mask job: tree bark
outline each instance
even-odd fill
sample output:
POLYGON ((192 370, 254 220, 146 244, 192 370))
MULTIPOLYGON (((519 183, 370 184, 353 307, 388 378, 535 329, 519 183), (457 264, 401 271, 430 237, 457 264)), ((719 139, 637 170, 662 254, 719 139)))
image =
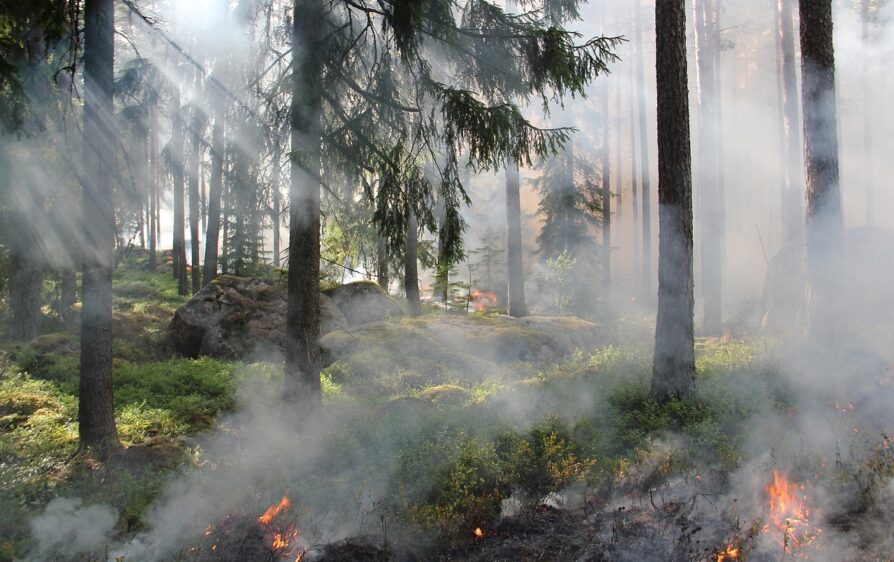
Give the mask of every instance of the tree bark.
POLYGON ((832 344, 842 332, 841 314, 846 296, 841 287, 843 272, 843 224, 840 185, 833 35, 832 0, 801 0, 799 5, 802 72, 806 186, 806 221, 808 296, 808 337, 811 342, 822 345, 832 344))
POLYGON ((798 240, 802 237, 804 217, 802 199, 803 189, 801 150, 801 120, 798 105, 798 93, 793 16, 793 0, 779 0, 777 5, 780 27, 778 32, 781 51, 782 93, 784 137, 784 156, 785 160, 782 202, 783 228, 783 241, 788 244, 798 240))
POLYGON ((654 398, 661 401, 689 395, 695 387, 695 372, 693 317, 693 235, 692 188, 686 46, 686 0, 656 0, 657 75, 658 115, 659 225, 659 279, 658 306, 651 392, 654 398))
POLYGON ((520 177, 517 163, 509 163, 506 168, 507 231, 507 266, 508 288, 508 314, 513 317, 523 317, 527 315, 524 284, 523 248, 521 228, 520 187, 520 177))
POLYGON ((114 152, 114 113, 113 102, 114 80, 114 4, 112 0, 85 0, 85 33, 84 72, 85 82, 84 127, 85 161, 88 181, 83 188, 84 237, 81 330, 81 345, 78 419, 80 448, 93 450, 106 457, 118 444, 113 402, 112 321, 112 266, 114 259, 115 222, 112 186, 110 180, 114 175, 111 156, 114 152))
POLYGON ((713 13, 706 0, 694 0, 695 31, 696 41, 698 118, 699 130, 698 186, 700 190, 702 232, 701 241, 701 251, 702 295, 704 299, 703 330, 709 334, 717 334, 722 328, 722 266, 723 262, 722 247, 724 234, 721 227, 723 223, 719 181, 718 145, 719 141, 716 106, 716 72, 713 39, 713 13))
POLYGON ((865 208, 865 220, 868 227, 875 227, 875 201, 873 185, 873 173, 874 163, 872 147, 872 118, 873 114, 869 73, 869 64, 872 59, 868 53, 870 45, 870 0, 861 0, 861 33, 864 49, 868 52, 862 57, 861 86, 863 97, 862 109, 863 125, 863 164, 865 208))
POLYGON ((319 345, 320 333, 320 223, 322 111, 322 94, 321 87, 324 20, 322 0, 294 0, 294 24, 292 36, 292 52, 297 54, 293 63, 292 96, 290 111, 291 139, 290 172, 290 217, 288 293, 285 352, 284 399, 308 410, 308 416, 321 407, 322 396, 320 377, 321 354, 319 345))
POLYGON ((274 146, 274 152, 272 164, 273 168, 272 173, 272 210, 271 214, 273 234, 273 263, 276 268, 280 268, 280 254, 281 250, 280 229, 281 208, 280 201, 280 150, 278 144, 274 146))
POLYGON ((211 283, 217 275, 218 267, 218 256, 221 222, 221 199, 223 188, 223 167, 225 147, 225 132, 226 102, 222 92, 215 90, 212 98, 214 106, 211 153, 211 173, 208 198, 207 224, 203 276, 203 286, 211 283))
POLYGON ((379 238, 377 245, 377 282, 387 293, 389 288, 389 277, 387 253, 388 248, 386 242, 383 238, 379 238))
POLYGON ((37 255, 38 251, 37 241, 26 234, 29 229, 25 225, 9 246, 9 316, 7 334, 10 339, 28 341, 38 336, 40 331, 43 282, 43 272, 37 255))
POLYGON ((410 316, 419 316, 421 313, 421 302, 418 278, 418 225, 415 213, 412 209, 408 209, 408 221, 406 237, 405 256, 405 273, 404 277, 405 289, 409 312, 410 316))
POLYGON ((638 47, 636 62, 636 80, 637 80, 640 145, 642 212, 642 276, 640 284, 640 302, 647 307, 653 303, 652 289, 651 202, 649 145, 646 106, 646 100, 644 76, 644 47, 642 29, 642 17, 641 2, 635 1, 635 40, 638 47))
POLYGON ((179 86, 174 85, 171 151, 173 158, 173 168, 172 172, 174 205, 173 220, 173 252, 174 276, 178 281, 178 295, 189 295, 189 287, 186 269, 185 234, 184 183, 184 131, 179 86))
MULTIPOLYGON (((199 197, 201 180, 201 132, 203 117, 196 103, 190 131, 189 188, 188 193, 190 241, 191 255, 191 289, 193 294, 197 293, 201 288, 200 247, 200 237, 199 233, 200 217, 199 197)), ((201 72, 196 71, 196 93, 201 92, 201 72)))
MULTIPOLYGON (((640 171, 638 163, 637 125, 636 98, 640 94, 636 88, 635 75, 635 66, 631 61, 630 68, 630 84, 631 92, 629 108, 630 116, 630 139, 631 161, 631 200, 633 235, 633 254, 634 274, 632 286, 634 295, 639 295, 639 284, 642 277, 641 254, 642 245, 640 241, 641 228, 640 224, 638 175, 640 171)), ((635 48, 631 43, 631 59, 635 58, 635 48)))
POLYGON ((159 165, 158 114, 157 101, 153 100, 150 108, 149 141, 150 175, 149 204, 149 268, 154 274, 157 270, 157 258, 158 226, 156 207, 158 199, 159 181, 159 165))
POLYGON ((608 302, 610 298, 612 271, 612 232, 611 228, 612 218, 611 167, 610 137, 609 88, 607 83, 603 79, 602 98, 602 126, 603 130, 602 163, 602 187, 601 191, 602 199, 602 244, 603 256, 602 273, 603 297, 608 302))

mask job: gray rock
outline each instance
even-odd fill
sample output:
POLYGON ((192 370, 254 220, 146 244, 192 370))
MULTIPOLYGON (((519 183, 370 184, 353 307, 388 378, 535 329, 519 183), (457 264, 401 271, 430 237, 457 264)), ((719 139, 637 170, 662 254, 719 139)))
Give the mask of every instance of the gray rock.
POLYGON ((357 281, 326 290, 324 294, 331 298, 334 303, 343 314, 349 325, 355 326, 385 319, 391 317, 399 317, 405 314, 398 301, 389 296, 384 289, 374 282, 368 281, 357 281))

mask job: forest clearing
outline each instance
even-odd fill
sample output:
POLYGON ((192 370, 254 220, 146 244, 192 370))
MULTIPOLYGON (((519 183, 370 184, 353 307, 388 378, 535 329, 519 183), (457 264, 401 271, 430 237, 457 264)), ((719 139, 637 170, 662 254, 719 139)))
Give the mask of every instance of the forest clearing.
POLYGON ((894 195, 889 191, 893 80, 884 66, 892 52, 894 5, 886 0, 524 0, 53 0, 0 2, 0 562, 335 561, 894 561, 894 195))

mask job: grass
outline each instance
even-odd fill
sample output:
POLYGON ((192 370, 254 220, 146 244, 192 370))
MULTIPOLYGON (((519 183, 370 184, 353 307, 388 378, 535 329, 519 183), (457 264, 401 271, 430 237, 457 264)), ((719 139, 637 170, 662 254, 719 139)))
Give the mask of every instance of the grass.
MULTIPOLYGON (((659 405, 649 398, 650 352, 645 346, 610 346, 592 351, 579 351, 548 365, 520 361, 479 373, 475 359, 427 349, 421 360, 413 345, 433 346, 418 320, 394 320, 391 326, 395 333, 413 336, 389 343, 375 334, 360 334, 369 345, 361 350, 353 338, 344 342, 349 359, 336 359, 322 374, 324 398, 334 415, 326 428, 314 468, 288 475, 291 490, 310 507, 357 504, 357 491, 345 483, 368 482, 379 512, 398 522, 405 540, 456 541, 493 521, 509 497, 531 502, 577 484, 608 491, 639 467, 654 466, 643 486, 703 465, 731 468, 741 460, 741 428, 767 407, 785 410, 788 391, 759 360, 770 347, 764 342, 705 340, 698 343, 698 394, 691 399, 659 405), (659 446, 668 434, 680 437, 659 446)), ((190 437, 215 427, 218 416, 237 407, 247 395, 275 400, 281 380, 281 366, 269 363, 246 364, 205 358, 195 360, 165 357, 161 344, 166 324, 183 300, 169 274, 145 271, 136 255, 115 272, 115 376, 116 422, 127 454, 105 466, 77 454, 78 337, 66 333, 48 334, 29 344, 9 345, 0 371, 0 561, 26 556, 29 546, 27 521, 54 497, 78 497, 115 507, 121 515, 116 530, 124 535, 140 528, 144 511, 171 478, 207 461, 190 437)), ((483 317, 471 321, 484 332, 496 325, 494 319, 483 317)), ((279 471, 257 478, 280 478, 279 471)))

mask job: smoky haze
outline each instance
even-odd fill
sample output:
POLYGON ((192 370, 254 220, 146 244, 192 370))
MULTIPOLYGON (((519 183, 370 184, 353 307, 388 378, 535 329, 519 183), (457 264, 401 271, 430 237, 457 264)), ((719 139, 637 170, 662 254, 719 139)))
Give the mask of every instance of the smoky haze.
MULTIPOLYGON (((894 164, 891 160, 894 82, 885 65, 894 53, 894 4, 882 3, 865 40, 859 10, 845 1, 835 2, 835 36, 842 204, 850 264, 844 300, 848 337, 820 356, 797 344, 792 351, 767 343, 765 366, 778 380, 725 378, 731 392, 773 397, 777 384, 796 399, 783 414, 774 404, 759 404, 743 437, 742 457, 722 495, 700 498, 694 511, 707 520, 734 505, 743 520, 768 516, 762 494, 773 467, 796 473, 806 450, 848 464, 874 453, 877 441, 890 427, 894 384, 878 380, 890 373, 892 292, 886 280, 894 278, 893 194, 888 187, 894 164)), ((292 489, 316 490, 316 496, 301 496, 302 545, 309 547, 360 535, 382 536, 398 464, 389 460, 402 440, 423 441, 440 419, 399 418, 392 433, 348 434, 360 422, 350 403, 339 403, 313 424, 280 404, 276 384, 247 374, 235 409, 194 443, 202 463, 169 481, 146 515, 143 530, 126 540, 113 539, 116 514, 104 506, 83 506, 80 499, 55 500, 31 524, 42 557, 61 550, 89 552, 111 542, 110 555, 132 560, 168 560, 199 539, 206 525, 236 511, 260 512, 292 489), (333 439, 351 441, 351 454, 333 463, 333 439)), ((591 165, 596 186, 601 180, 602 126, 608 126, 612 201, 612 235, 610 292, 601 286, 601 227, 589 224, 567 270, 537 242, 545 221, 539 207, 545 190, 555 189, 542 165, 522 167, 521 197, 526 294, 532 315, 575 315, 599 322, 632 321, 631 344, 650 347, 657 291, 658 226, 654 3, 643 2, 643 45, 635 45, 633 4, 627 0, 593 1, 582 8, 581 20, 571 25, 584 36, 624 36, 609 74, 596 79, 585 98, 563 99, 564 106, 544 115, 536 100, 524 108, 537 125, 576 127, 571 141, 581 179, 591 165), (652 277, 643 288, 642 170, 638 119, 645 118, 649 159, 652 277), (642 52, 645 89, 638 90, 635 59, 642 52), (608 114, 602 114, 600 99, 608 94, 608 114), (637 116, 640 99, 645 101, 646 116, 637 116)), ((803 241, 785 243, 781 190, 784 164, 780 156, 776 28, 771 2, 720 2, 719 156, 724 188, 722 262, 724 335, 760 338, 799 334, 803 320, 803 241)), ((213 88, 229 98, 227 138, 232 150, 260 156, 250 173, 264 191, 254 200, 242 203, 234 196, 224 206, 245 203, 262 212, 287 191, 274 166, 286 166, 287 143, 275 144, 261 119, 269 117, 282 128, 285 96, 259 102, 255 93, 279 81, 289 65, 288 35, 274 33, 274 61, 257 55, 255 44, 266 26, 283 26, 288 15, 286 2, 196 0, 188 2, 140 2, 148 21, 127 10, 119 10, 116 70, 123 70, 140 57, 159 69, 159 79, 179 90, 182 103, 210 116, 214 103, 208 88, 195 89, 196 73, 213 78, 213 88)), ((506 219, 505 174, 469 171, 466 185, 472 204, 464 207, 467 259, 455 266, 452 278, 497 295, 500 309, 506 304, 506 219)), ((39 242, 53 267, 72 265, 70 246, 79 244, 76 213, 46 214, 45 201, 66 207, 63 166, 47 166, 40 158, 41 147, 29 140, 2 140, 12 186, 38 186, 38 193, 16 188, 13 203, 35 219, 39 242)), ((610 407, 605 396, 590 389, 556 404, 539 398, 532 389, 502 389, 492 397, 494 430, 480 430, 488 438, 507 426, 525 432, 557 410, 569 422, 597 409, 607 421, 610 407)), ((700 258, 706 220, 697 170, 707 157, 699 137, 694 36, 690 19, 689 41, 696 259, 696 333, 700 331, 704 302, 700 258)), ((852 560, 861 547, 849 530, 825 529, 828 548, 817 560, 852 560)), ((817 511, 834 512, 843 492, 820 484, 808 490, 817 511)), ((375 270, 371 255, 344 257, 342 280, 361 278, 375 270)), ((169 248, 173 219, 173 196, 163 189, 159 248, 169 248)), ((691 482, 674 482, 665 490, 668 502, 690 497, 691 482)), ((61 114, 53 133, 64 147, 72 115, 61 114)), ((141 227, 122 220, 118 237, 133 244, 141 227)), ((423 295, 433 300, 434 270, 419 272, 423 295)), ((172 134, 171 115, 161 114, 161 146, 169 146, 172 134)), ((672 449, 683 436, 672 434, 655 436, 655 447, 672 449)), ((270 259, 275 227, 266 223, 260 243, 270 259)), ((871 532, 875 544, 887 545, 891 539, 883 526, 871 532)), ((889 501, 894 495, 894 480, 877 484, 889 501)), ((204 177, 212 159, 206 147, 199 163, 204 177)), ((393 414, 368 411, 370 426, 393 414)), ((252 359, 279 365, 280 356, 260 354, 252 359)), ((768 555, 777 544, 767 541, 755 552, 768 555)), ((280 241, 288 238, 287 220, 276 231, 280 241)), ((620 490, 609 504, 614 508, 626 501, 620 490)), ((424 242, 436 248, 437 236, 426 232, 424 242)), ((562 498, 573 504, 576 490, 565 490, 562 498)))

